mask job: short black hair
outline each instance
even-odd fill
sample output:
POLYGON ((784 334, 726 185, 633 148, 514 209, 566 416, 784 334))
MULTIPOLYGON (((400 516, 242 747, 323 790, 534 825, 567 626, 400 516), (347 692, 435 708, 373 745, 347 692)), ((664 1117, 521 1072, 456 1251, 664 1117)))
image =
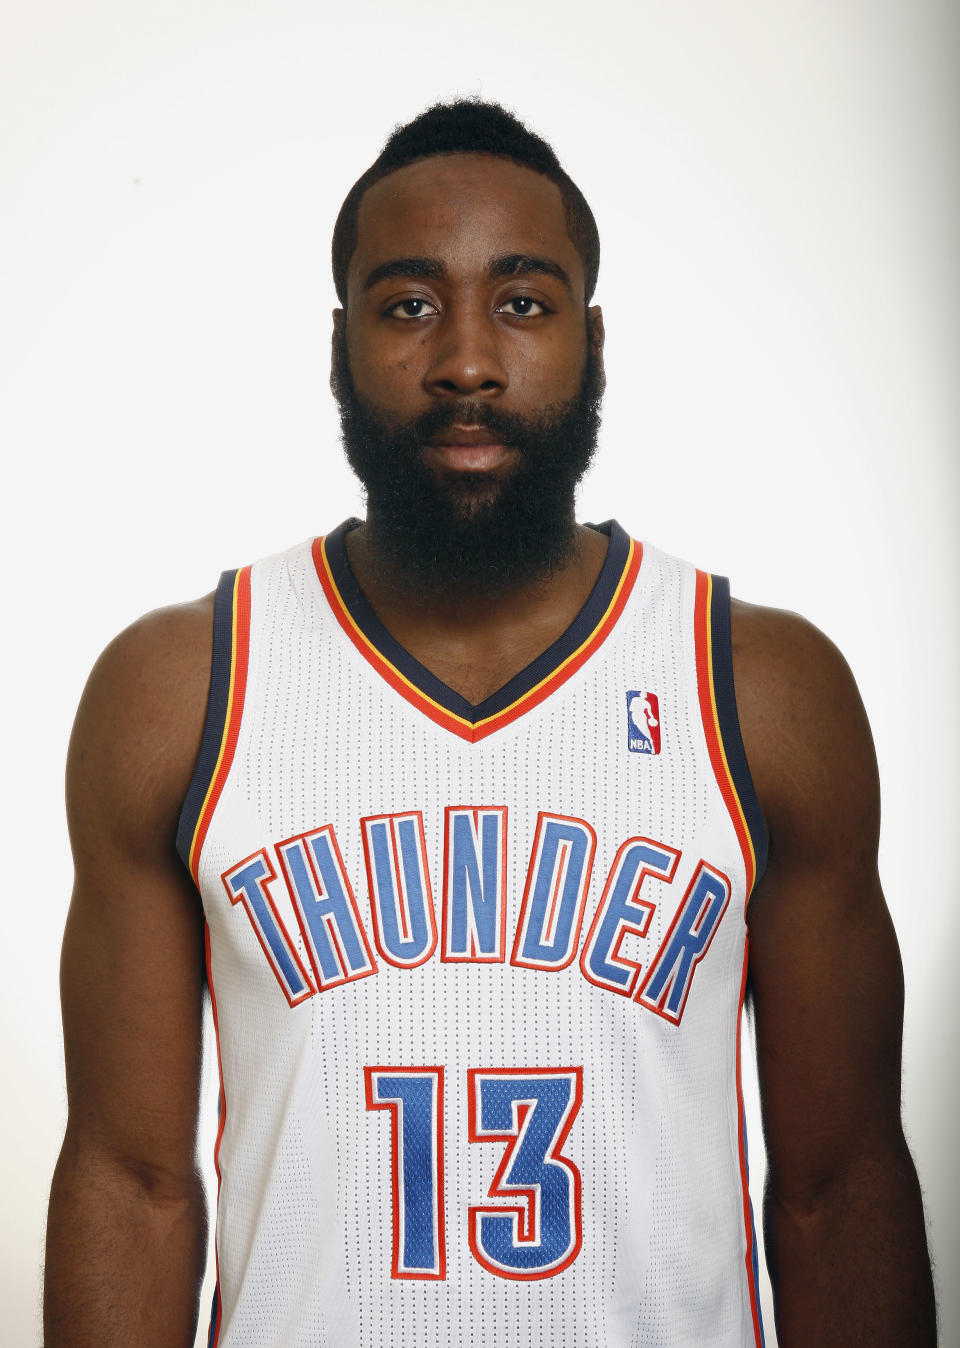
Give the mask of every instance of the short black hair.
POLYGON ((334 227, 332 243, 332 263, 335 288, 341 305, 346 306, 348 265, 356 247, 358 214, 361 198, 374 183, 398 169, 420 159, 442 155, 478 153, 505 158, 542 174, 557 185, 563 199, 568 235, 582 258, 585 277, 585 301, 592 299, 599 270, 599 236, 594 216, 582 192, 564 171, 552 147, 503 106, 473 97, 432 105, 413 120, 394 129, 376 160, 354 184, 343 202, 334 227))

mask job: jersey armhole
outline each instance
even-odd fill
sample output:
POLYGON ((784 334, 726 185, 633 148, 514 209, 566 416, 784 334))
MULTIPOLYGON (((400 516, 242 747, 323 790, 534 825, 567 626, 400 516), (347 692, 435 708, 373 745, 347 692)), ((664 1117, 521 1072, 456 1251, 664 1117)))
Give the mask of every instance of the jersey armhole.
POLYGON ((245 691, 249 649, 250 600, 250 566, 222 573, 215 595, 211 675, 205 721, 198 757, 178 822, 176 845, 178 853, 197 884, 199 858, 207 830, 232 761, 238 736, 245 691))
POLYGON ((740 841, 748 868, 748 895, 765 870, 768 848, 767 829, 751 775, 742 737, 736 703, 732 653, 729 580, 698 571, 695 620, 696 632, 698 688, 702 714, 712 765, 740 841))

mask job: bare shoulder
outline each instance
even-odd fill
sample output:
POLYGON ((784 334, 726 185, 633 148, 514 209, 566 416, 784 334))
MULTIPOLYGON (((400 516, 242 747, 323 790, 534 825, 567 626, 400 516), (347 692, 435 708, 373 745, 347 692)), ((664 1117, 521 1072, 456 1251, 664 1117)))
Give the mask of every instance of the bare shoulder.
POLYGON ((212 594, 199 600, 152 611, 121 632, 105 649, 94 666, 81 699, 71 739, 67 772, 68 813, 75 845, 93 824, 99 838, 114 832, 116 842, 166 846, 188 788, 201 741, 210 679, 214 598, 212 594))
POLYGON ((854 677, 839 648, 813 624, 795 613, 736 601, 731 605, 731 633, 738 714, 751 772, 773 841, 782 850, 792 844, 804 847, 814 835, 825 846, 844 847, 857 834, 861 849, 866 841, 874 844, 879 822, 879 800, 875 753, 870 728, 854 677))
POLYGON ((92 1182, 101 1189, 104 1212, 133 1187, 144 1205, 142 1176, 149 1176, 149 1191, 188 1199, 195 1214, 193 1172, 203 997, 202 905, 176 850, 176 828, 202 739, 212 657, 213 601, 208 598, 148 614, 114 638, 96 662, 81 698, 67 759, 67 809, 76 878, 65 930, 61 963, 61 987, 69 1117, 58 1182, 74 1195, 92 1182))
POLYGON ((824 693, 857 692, 852 675, 840 650, 820 629, 803 617, 790 611, 757 605, 734 599, 731 603, 731 632, 739 701, 740 697, 795 702, 799 697, 804 703, 824 693))

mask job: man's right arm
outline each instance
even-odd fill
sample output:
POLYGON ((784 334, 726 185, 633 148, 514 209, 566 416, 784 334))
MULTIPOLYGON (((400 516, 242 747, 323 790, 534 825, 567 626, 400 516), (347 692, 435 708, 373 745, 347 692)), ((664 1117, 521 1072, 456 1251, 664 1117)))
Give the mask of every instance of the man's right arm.
POLYGON ((119 636, 102 655, 84 691, 71 742, 67 770, 67 804, 76 878, 63 944, 61 981, 69 1119, 52 1186, 46 1241, 44 1324, 46 1348, 103 1348, 116 1344, 176 1348, 192 1346, 206 1250, 206 1206, 195 1161, 204 986, 202 913, 197 893, 174 849, 176 825, 199 748, 210 672, 212 598, 150 615, 119 636))

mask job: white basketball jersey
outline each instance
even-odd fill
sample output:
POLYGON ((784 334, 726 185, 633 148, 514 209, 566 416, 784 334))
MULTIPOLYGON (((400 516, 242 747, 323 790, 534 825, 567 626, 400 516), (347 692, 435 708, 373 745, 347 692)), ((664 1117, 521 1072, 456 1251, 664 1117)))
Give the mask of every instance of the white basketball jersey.
POLYGON ((202 894, 221 1077, 216 1293, 209 1341, 223 1348, 392 1348, 554 1344, 573 1348, 755 1348, 762 1343, 740 1084, 739 1035, 746 975, 745 904, 763 861, 764 829, 736 724, 726 583, 637 542, 611 523, 607 559, 583 612, 551 648, 480 706, 473 707, 400 648, 376 618, 351 573, 344 544, 351 521, 324 538, 225 576, 218 591, 209 718, 177 842, 202 894))

